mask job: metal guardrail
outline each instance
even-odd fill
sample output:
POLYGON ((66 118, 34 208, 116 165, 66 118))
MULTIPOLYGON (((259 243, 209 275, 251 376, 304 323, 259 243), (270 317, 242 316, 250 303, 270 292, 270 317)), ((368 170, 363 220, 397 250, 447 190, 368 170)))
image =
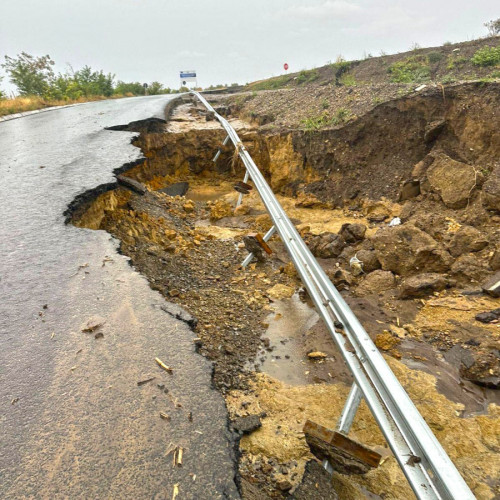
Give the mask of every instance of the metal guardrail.
POLYGON ((416 495, 420 499, 455 499, 466 500, 475 498, 471 491, 399 382, 357 318, 331 282, 302 239, 283 209, 235 131, 226 119, 219 115, 200 93, 192 90, 191 95, 196 96, 221 124, 237 151, 246 169, 245 180, 252 180, 301 279, 355 380, 337 427, 340 432, 348 433, 360 402, 364 398, 402 470, 416 495))

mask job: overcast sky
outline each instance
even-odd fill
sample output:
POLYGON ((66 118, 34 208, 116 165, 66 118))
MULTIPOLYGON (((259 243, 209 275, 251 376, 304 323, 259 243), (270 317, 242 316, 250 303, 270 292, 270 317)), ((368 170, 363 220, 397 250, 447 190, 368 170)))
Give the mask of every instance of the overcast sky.
MULTIPOLYGON (((5 53, 12 56, 22 51, 38 55, 49 54, 56 62, 56 69, 64 72, 66 63, 71 63, 76 70, 85 64, 115 74, 119 80, 147 82, 157 80, 171 87, 179 88, 178 72, 182 69, 196 69, 200 86, 221 83, 244 83, 282 73, 283 62, 288 62, 291 72, 322 65, 336 59, 339 54, 348 59, 362 58, 364 54, 379 55, 381 50, 390 53, 408 50, 415 41, 422 47, 440 45, 445 41, 458 42, 486 35, 483 22, 500 17, 500 4, 498 0, 158 0, 0 0, 0 57, 3 63, 5 53)), ((5 90, 10 87, 5 78, 1 85, 5 90)))

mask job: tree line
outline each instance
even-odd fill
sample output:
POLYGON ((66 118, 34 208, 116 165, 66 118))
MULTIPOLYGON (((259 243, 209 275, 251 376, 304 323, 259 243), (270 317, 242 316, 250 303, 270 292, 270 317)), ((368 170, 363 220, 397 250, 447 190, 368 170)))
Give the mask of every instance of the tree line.
MULTIPOLYGON (((105 73, 101 70, 94 70, 88 65, 76 71, 71 67, 64 73, 55 73, 53 68, 55 63, 49 55, 39 56, 37 57, 22 51, 17 57, 5 56, 5 62, 1 65, 9 78, 10 82, 16 86, 20 96, 38 96, 46 99, 71 100, 96 96, 110 97, 114 95, 133 96, 146 94, 143 84, 139 82, 133 82, 115 81, 115 74, 105 73)), ((176 93, 180 91, 164 87, 162 83, 155 81, 148 84, 147 94, 152 95, 176 93)))

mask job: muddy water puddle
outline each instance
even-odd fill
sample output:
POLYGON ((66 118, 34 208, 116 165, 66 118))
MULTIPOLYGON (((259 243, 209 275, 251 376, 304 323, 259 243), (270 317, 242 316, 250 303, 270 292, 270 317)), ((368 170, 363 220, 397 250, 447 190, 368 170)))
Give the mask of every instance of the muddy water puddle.
POLYGON ((214 201, 234 191, 228 186, 218 186, 206 185, 202 186, 200 185, 198 186, 191 186, 186 194, 186 198, 193 201, 203 202, 214 201))
POLYGON ((294 294, 291 298, 278 301, 274 303, 274 311, 265 320, 269 325, 264 337, 269 344, 270 353, 265 349, 259 352, 257 364, 261 371, 285 383, 295 385, 309 383, 307 363, 302 357, 303 351, 303 339, 311 328, 318 322, 319 317, 315 310, 308 304, 300 299, 298 294, 294 294))

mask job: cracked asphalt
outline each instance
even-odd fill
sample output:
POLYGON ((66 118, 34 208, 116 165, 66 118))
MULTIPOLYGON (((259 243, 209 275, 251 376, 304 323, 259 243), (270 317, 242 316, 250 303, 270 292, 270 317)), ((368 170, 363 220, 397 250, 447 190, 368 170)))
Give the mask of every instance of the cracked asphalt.
POLYGON ((105 232, 82 229, 65 224, 63 214, 70 202, 79 194, 114 180, 113 169, 142 157, 140 151, 129 143, 134 133, 104 130, 108 127, 152 117, 163 117, 163 109, 170 96, 156 96, 97 102, 51 111, 0 123, 0 437, 0 496, 5 499, 22 498, 171 498, 177 484, 179 498, 236 498, 234 440, 227 427, 227 414, 222 396, 212 388, 210 363, 194 351, 194 334, 184 320, 176 320, 177 306, 167 304, 129 264, 127 258, 117 253, 118 242, 105 232), (174 448, 183 448, 182 466, 173 464, 174 448), (89 319, 101 325, 93 332, 82 332, 89 319), (171 375, 154 363, 157 356, 174 371, 171 375), (160 412, 168 415, 170 420, 160 418, 160 412))

